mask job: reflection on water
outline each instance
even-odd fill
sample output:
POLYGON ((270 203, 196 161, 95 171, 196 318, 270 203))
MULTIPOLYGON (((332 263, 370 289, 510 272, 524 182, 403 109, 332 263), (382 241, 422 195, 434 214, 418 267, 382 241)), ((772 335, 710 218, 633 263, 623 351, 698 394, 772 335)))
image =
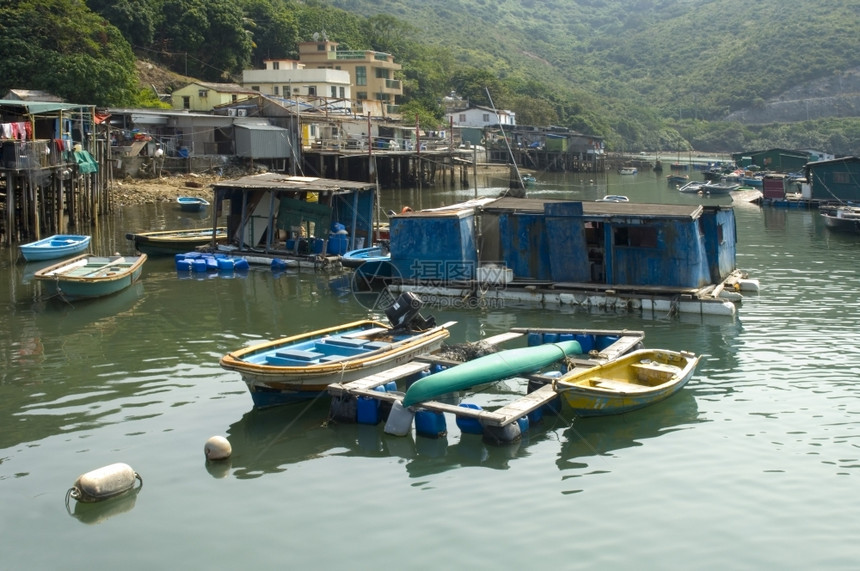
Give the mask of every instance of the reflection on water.
POLYGON ((698 407, 692 390, 686 388, 670 398, 643 409, 620 415, 600 417, 577 418, 563 434, 561 449, 556 463, 566 479, 586 475, 589 468, 587 458, 610 455, 625 448, 644 445, 647 440, 675 431, 689 429, 693 425, 703 421, 699 416, 698 407))

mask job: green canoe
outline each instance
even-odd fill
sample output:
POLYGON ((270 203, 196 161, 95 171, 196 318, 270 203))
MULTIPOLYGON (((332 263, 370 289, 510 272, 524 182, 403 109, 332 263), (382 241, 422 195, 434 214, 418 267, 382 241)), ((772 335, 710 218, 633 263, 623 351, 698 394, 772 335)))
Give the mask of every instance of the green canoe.
POLYGON ((425 377, 412 384, 406 391, 402 405, 407 407, 447 393, 466 389, 481 384, 502 380, 519 374, 535 372, 544 367, 561 360, 568 356, 583 353, 579 341, 564 341, 535 346, 505 350, 478 358, 425 377))

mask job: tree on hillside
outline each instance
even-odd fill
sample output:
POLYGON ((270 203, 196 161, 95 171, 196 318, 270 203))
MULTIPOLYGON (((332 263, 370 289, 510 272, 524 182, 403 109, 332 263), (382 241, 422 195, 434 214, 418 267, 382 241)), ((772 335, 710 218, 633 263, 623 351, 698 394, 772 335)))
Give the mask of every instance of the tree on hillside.
POLYGON ((297 45, 299 39, 298 24, 295 12, 285 8, 277 9, 270 0, 249 0, 245 7, 247 21, 251 26, 253 46, 252 65, 256 68, 262 68, 264 59, 290 58, 295 60, 298 56, 297 45))
POLYGON ((133 55, 129 45, 117 29, 80 2, 73 0, 21 0, 15 3, 3 2, 0 6, 0 35, 4 39, 0 44, 0 89, 21 88, 45 90, 74 103, 120 106, 133 104, 137 93, 133 55))
POLYGON ((239 72, 249 64, 252 45, 250 34, 244 27, 245 21, 241 8, 231 0, 165 0, 162 9, 162 18, 156 33, 156 41, 161 50, 176 56, 184 53, 187 69, 182 70, 183 74, 211 81, 232 81, 231 76, 239 72))
POLYGON ((149 46, 153 40, 157 15, 150 0, 86 0, 88 7, 106 19, 121 32, 124 38, 133 45, 144 47, 149 46))

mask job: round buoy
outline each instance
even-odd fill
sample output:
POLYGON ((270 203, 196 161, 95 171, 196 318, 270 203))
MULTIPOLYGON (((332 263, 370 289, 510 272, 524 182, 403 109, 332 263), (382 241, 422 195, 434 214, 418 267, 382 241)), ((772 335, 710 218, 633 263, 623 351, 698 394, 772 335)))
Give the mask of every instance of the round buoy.
POLYGON ((401 213, 406 213, 413 212, 413 209, 409 206, 407 205, 402 208, 401 213))
POLYGON ((133 489, 135 480, 139 480, 142 488, 142 477, 127 464, 123 463, 115 463, 86 473, 79 476, 67 493, 66 498, 67 505, 69 497, 81 502, 97 502, 118 496, 133 489))
POLYGON ((232 452, 232 448, 228 440, 221 436, 213 436, 207 440, 204 449, 205 455, 207 460, 223 460, 229 458, 232 452))

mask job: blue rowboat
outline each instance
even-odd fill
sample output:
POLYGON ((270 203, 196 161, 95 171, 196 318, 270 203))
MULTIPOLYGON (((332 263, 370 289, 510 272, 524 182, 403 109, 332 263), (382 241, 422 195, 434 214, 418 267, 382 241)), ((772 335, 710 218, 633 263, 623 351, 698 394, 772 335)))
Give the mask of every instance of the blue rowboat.
POLYGON ((341 262, 344 267, 352 268, 356 268, 367 262, 389 262, 391 257, 390 252, 387 245, 383 244, 378 244, 373 246, 354 250, 344 253, 341 257, 341 262))
POLYGON ((552 382, 555 389, 577 416, 597 416, 619 414, 635 410, 665 399, 679 391, 691 379, 700 358, 690 353, 655 349, 641 349, 592 368, 573 370, 552 382))
POLYGON ((437 327, 433 318, 425 318, 420 315, 421 301, 413 294, 401 294, 396 303, 385 311, 391 325, 372 320, 357 321, 306 333, 263 342, 226 354, 220 360, 220 366, 225 369, 239 372, 248 388, 255 406, 262 407, 284 404, 318 396, 332 383, 345 383, 384 371, 407 362, 420 355, 437 351, 449 334, 448 328, 456 322, 449 322, 437 327))
POLYGON ((54 259, 65 257, 80 253, 86 250, 89 246, 91 237, 87 235, 74 235, 58 234, 33 242, 26 244, 20 246, 20 250, 26 261, 36 261, 54 259))
POLYGON ((578 341, 572 340, 506 350, 484 356, 429 375, 415 382, 408 388, 401 404, 406 407, 449 393, 468 389, 478 385, 501 380, 525 373, 532 373, 572 355, 582 354, 582 347, 578 341))
POLYGON ((177 201, 182 211, 195 212, 199 212, 210 204, 208 201, 202 198, 194 197, 178 197, 177 201))
POLYGON ((82 299, 106 296, 120 291, 129 287, 140 278, 143 265, 147 258, 145 254, 130 257, 118 256, 101 257, 83 254, 40 270, 33 275, 35 279, 44 282, 53 293, 58 293, 67 299, 82 299))

